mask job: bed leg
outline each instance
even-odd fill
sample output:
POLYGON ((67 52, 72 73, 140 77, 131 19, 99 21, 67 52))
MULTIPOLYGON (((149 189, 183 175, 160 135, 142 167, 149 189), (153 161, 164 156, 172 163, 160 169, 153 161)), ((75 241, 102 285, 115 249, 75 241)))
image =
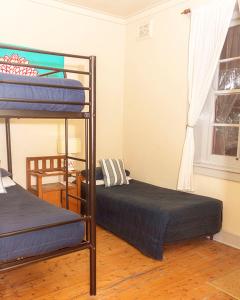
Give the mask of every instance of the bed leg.
POLYGON ((95 296, 96 294, 96 249, 95 247, 91 247, 90 250, 90 294, 91 296, 95 296))

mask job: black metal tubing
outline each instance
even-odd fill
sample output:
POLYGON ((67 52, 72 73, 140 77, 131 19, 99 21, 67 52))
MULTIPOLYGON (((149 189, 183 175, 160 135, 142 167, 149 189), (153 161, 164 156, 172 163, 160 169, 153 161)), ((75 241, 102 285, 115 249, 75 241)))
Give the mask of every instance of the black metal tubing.
POLYGON ((6 136, 7 155, 7 158, 8 170, 11 174, 11 178, 12 176, 12 159, 11 142, 11 138, 10 123, 10 119, 8 118, 5 119, 6 136))
POLYGON ((21 234, 37 231, 45 229, 49 229, 50 228, 59 226, 66 225, 79 222, 86 221, 92 219, 88 216, 84 217, 82 217, 74 220, 63 222, 59 222, 45 225, 33 227, 25 229, 15 231, 11 232, 5 233, 0 234, 0 238, 4 238, 21 234))
MULTIPOLYGON (((83 198, 81 198, 81 202, 87 203, 87 200, 83 198)), ((88 226, 88 223, 86 223, 86 226, 88 226)), ((88 240, 89 240, 89 239, 88 238, 88 240)))
POLYGON ((65 119, 67 114, 69 119, 89 119, 90 117, 90 113, 88 112, 55 112, 35 110, 0 110, 0 118, 17 118, 42 119, 65 119))
POLYGON ((0 61, 0 64, 7 65, 23 67, 35 68, 38 69, 54 71, 60 72, 73 73, 78 74, 89 75, 89 72, 73 70, 74 69, 66 69, 53 67, 41 66, 42 65, 26 64, 18 63, 8 62, 0 61))
POLYGON ((66 105, 85 106, 89 106, 89 103, 85 103, 69 101, 61 101, 55 100, 57 101, 42 100, 38 99, 38 100, 33 99, 29 99, 13 98, 0 98, 0 102, 11 102, 28 103, 35 103, 52 104, 62 104, 66 105))
POLYGON ((53 72, 42 73, 44 74, 39 74, 38 77, 42 77, 54 74, 59 73, 61 72, 59 71, 51 71, 53 72))
POLYGON ((68 159, 70 159, 82 162, 86 162, 86 160, 84 159, 79 158, 70 156, 68 156, 68 159))
POLYGON ((95 204, 96 194, 95 174, 96 170, 96 57, 92 56, 89 61, 89 68, 90 72, 89 81, 89 85, 91 88, 89 95, 91 105, 90 108, 89 131, 89 201, 90 211, 92 218, 90 225, 90 242, 92 246, 90 249, 90 295, 96 295, 96 208, 95 204))
MULTIPOLYGON (((89 215, 90 214, 89 209, 89 174, 88 176, 89 169, 88 171, 89 165, 89 148, 88 150, 89 144, 89 123, 87 119, 85 121, 85 158, 86 162, 85 166, 86 172, 86 176, 85 178, 86 182, 85 199, 86 197, 85 206, 85 210, 87 215, 89 215)), ((88 240, 90 240, 90 236, 89 223, 87 223, 86 226, 86 236, 88 240)))
POLYGON ((17 50, 34 53, 47 54, 55 56, 71 57, 74 58, 85 59, 89 60, 90 58, 90 56, 85 56, 72 54, 57 52, 43 50, 37 49, 33 49, 26 47, 19 47, 0 43, 0 48, 5 49, 17 50))
MULTIPOLYGON (((86 199, 84 199, 81 197, 76 196, 71 194, 68 194, 69 197, 71 198, 71 197, 82 202, 86 202, 86 199)), ((92 218, 89 216, 84 217, 88 220, 89 220, 92 218)))
POLYGON ((71 194, 69 194, 67 195, 71 198, 73 198, 80 201, 82 200, 82 198, 71 194))
MULTIPOLYGON (((91 88, 86 87, 78 86, 80 87, 74 86, 51 84, 36 83, 30 82, 17 81, 9 80, 0 80, 0 83, 9 84, 20 85, 35 86, 40 87, 57 88, 63 89, 80 90, 88 90, 91 88)), ((1 65, 1 61, 0 63, 1 65)))
POLYGON ((69 192, 68 194, 69 188, 69 182, 68 173, 69 169, 68 164, 69 163, 68 156, 68 120, 66 117, 65 122, 65 159, 66 167, 65 165, 66 169, 66 208, 68 211, 69 207, 69 192))
POLYGON ((91 248, 90 242, 84 241, 78 245, 74 247, 70 247, 58 250, 50 253, 46 255, 47 254, 26 258, 21 259, 14 261, 8 262, 1 264, 0 265, 0 272, 10 271, 15 269, 21 267, 32 264, 38 262, 44 261, 48 259, 54 258, 60 256, 66 255, 74 252, 91 248))

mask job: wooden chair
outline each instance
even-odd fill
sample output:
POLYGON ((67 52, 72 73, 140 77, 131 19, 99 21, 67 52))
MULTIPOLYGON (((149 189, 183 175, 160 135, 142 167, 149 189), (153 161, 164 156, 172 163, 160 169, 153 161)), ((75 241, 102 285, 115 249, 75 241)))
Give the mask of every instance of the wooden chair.
MULTIPOLYGON (((64 155, 60 155, 58 156, 52 156, 30 157, 26 157, 26 178, 27 190, 31 192, 40 198, 46 201, 59 207, 66 207, 66 187, 64 183, 59 180, 60 175, 66 181, 66 160, 64 155), (59 178, 53 183, 42 183, 44 178, 54 177, 52 176, 59 178), (32 177, 36 178, 36 182, 33 186, 32 181, 32 177)), ((81 186, 81 177, 78 170, 72 170, 68 172, 71 176, 75 177, 75 183, 69 183, 69 194, 73 196, 80 196, 81 192, 80 190, 81 186)), ((72 197, 69 197, 69 209, 78 213, 80 213, 80 201, 72 197)))

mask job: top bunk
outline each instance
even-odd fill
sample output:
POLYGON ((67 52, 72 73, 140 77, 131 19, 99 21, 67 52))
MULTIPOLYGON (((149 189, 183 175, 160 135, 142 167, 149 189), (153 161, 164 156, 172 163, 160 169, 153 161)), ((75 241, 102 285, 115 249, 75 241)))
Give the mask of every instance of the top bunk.
POLYGON ((86 56, 41 50, 22 47, 11 46, 4 44, 0 44, 0 118, 40 118, 89 119, 94 114, 96 98, 96 94, 95 90, 96 84, 96 56, 86 56), (71 66, 65 67, 66 59, 71 66), (49 58, 52 63, 48 62, 49 58), (87 83, 85 86, 82 82, 87 83), (41 58, 40 60, 37 55, 41 58))

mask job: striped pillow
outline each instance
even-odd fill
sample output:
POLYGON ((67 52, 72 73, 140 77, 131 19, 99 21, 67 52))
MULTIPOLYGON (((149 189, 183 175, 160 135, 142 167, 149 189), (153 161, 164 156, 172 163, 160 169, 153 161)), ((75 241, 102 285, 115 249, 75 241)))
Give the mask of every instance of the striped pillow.
POLYGON ((103 159, 99 161, 102 168, 103 176, 104 174, 104 179, 105 187, 109 187, 118 185, 129 184, 129 182, 126 176, 125 170, 124 168, 123 161, 119 159, 103 159))

